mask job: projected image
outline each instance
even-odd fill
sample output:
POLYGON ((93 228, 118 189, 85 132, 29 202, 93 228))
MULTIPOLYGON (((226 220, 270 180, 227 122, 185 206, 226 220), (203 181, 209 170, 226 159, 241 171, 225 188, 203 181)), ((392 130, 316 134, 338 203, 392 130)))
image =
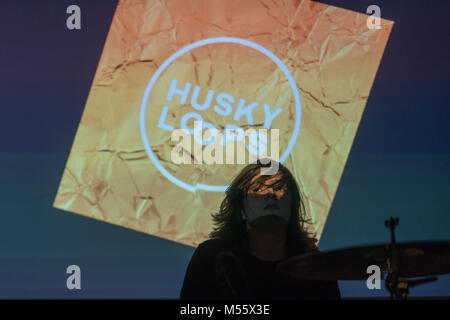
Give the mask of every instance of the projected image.
POLYGON ((310 1, 266 4, 254 1, 223 1, 189 0, 160 3, 153 1, 120 1, 116 9, 86 104, 54 203, 54 207, 188 245, 195 246, 207 238, 212 226, 211 213, 217 212, 225 190, 235 175, 253 159, 266 157, 278 160, 290 170, 301 186, 312 231, 320 238, 380 62, 393 25, 392 21, 381 19, 381 29, 368 29, 366 15, 310 1))

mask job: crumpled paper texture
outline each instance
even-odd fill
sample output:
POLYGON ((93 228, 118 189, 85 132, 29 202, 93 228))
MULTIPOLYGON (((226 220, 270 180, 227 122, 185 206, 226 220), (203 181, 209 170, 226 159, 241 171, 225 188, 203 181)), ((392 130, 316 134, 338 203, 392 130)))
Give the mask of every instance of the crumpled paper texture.
MULTIPOLYGON (((302 109, 301 128, 294 147, 284 163, 296 177, 304 194, 308 215, 312 221, 312 231, 320 238, 392 27, 394 22, 381 19, 381 29, 367 29, 367 15, 309 1, 174 0, 162 1, 148 1, 128 0, 118 4, 79 126, 54 203, 54 207, 188 245, 194 246, 206 239, 212 228, 211 213, 217 212, 225 193, 200 190, 191 192, 173 184, 153 164, 144 147, 140 133, 139 118, 143 96, 150 79, 157 69, 168 57, 185 46, 203 39, 217 37, 234 37, 250 40, 270 50, 285 64, 294 78, 300 94, 302 109)), ((274 62, 258 51, 238 44, 218 43, 197 48, 179 57, 162 73, 148 99, 146 117, 147 138, 160 163, 177 178, 190 184, 227 185, 244 165, 173 164, 169 155, 175 143, 170 141, 171 132, 157 127, 163 106, 169 107, 165 123, 179 129, 181 117, 188 112, 196 112, 219 129, 230 123, 244 127, 262 128, 265 118, 262 103, 269 104, 273 110, 279 107, 283 111, 274 119, 271 128, 280 129, 280 153, 285 150, 292 134, 296 114, 294 96, 286 78, 274 62), (246 115, 235 121, 236 102, 229 116, 218 115, 211 106, 202 112, 194 109, 189 101, 183 106, 178 95, 169 103, 166 98, 172 79, 177 79, 181 89, 186 82, 200 86, 199 103, 204 102, 208 90, 230 93, 235 99, 245 98, 247 102, 257 101, 261 104, 253 110, 253 126, 246 115)))

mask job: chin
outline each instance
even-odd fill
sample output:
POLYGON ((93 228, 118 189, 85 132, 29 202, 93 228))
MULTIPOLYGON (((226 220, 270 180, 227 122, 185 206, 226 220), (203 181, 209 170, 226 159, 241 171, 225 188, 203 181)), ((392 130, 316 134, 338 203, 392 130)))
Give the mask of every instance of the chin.
POLYGON ((268 215, 260 217, 256 219, 250 224, 251 226, 260 227, 264 226, 265 228, 270 227, 275 228, 280 226, 284 226, 288 223, 287 222, 284 218, 280 217, 281 216, 270 214, 272 215, 268 215))

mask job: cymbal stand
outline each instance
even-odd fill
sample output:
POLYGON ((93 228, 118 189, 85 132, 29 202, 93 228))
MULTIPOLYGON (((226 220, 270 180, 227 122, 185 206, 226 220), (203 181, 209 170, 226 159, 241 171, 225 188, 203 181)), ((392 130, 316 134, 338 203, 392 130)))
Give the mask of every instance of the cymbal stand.
POLYGON ((407 277, 403 276, 400 270, 399 264, 400 260, 398 248, 397 249, 395 238, 395 228, 399 223, 399 218, 390 217, 390 219, 385 221, 385 226, 389 228, 391 235, 391 241, 389 245, 386 245, 387 252, 387 256, 386 261, 388 274, 386 278, 386 286, 390 294, 391 299, 397 298, 400 299, 407 299, 409 292, 409 288, 412 287, 429 282, 437 280, 437 277, 433 277, 420 279, 416 280, 408 280, 407 277))

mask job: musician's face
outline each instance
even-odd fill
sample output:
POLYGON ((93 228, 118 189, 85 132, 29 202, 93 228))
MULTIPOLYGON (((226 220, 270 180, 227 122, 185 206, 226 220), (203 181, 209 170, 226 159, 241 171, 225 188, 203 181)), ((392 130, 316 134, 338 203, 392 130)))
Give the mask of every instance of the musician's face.
MULTIPOLYGON (((277 224, 285 224, 289 221, 291 213, 292 197, 285 184, 281 184, 280 186, 270 186, 282 178, 281 174, 277 174, 261 183, 256 183, 250 187, 243 203, 244 215, 249 224, 255 226, 255 223, 260 224, 264 223, 273 227, 277 224)), ((254 181, 260 176, 256 176, 252 181, 254 181)))

